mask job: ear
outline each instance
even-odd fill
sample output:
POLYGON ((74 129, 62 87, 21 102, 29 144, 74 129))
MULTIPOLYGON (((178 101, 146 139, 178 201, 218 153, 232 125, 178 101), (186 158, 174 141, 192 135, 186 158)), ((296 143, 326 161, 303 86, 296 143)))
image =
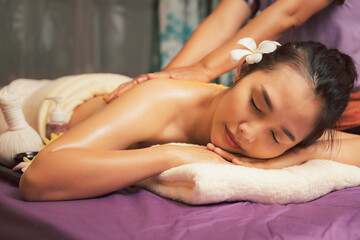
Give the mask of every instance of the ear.
POLYGON ((249 67, 248 63, 244 62, 244 63, 238 66, 236 70, 235 76, 233 80, 233 84, 240 80, 241 80, 242 76, 246 73, 248 72, 249 68, 249 67))

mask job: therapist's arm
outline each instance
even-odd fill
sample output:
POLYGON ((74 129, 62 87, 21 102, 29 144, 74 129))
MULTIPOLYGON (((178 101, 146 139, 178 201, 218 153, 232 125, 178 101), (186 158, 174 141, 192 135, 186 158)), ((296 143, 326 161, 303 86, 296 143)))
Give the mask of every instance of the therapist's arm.
MULTIPOLYGON (((243 59, 236 63, 230 59, 230 50, 241 47, 235 43, 240 39, 246 37, 252 37, 258 44, 264 40, 277 40, 283 33, 292 28, 299 26, 312 16, 329 5, 334 0, 278 0, 259 14, 251 21, 238 31, 233 30, 243 24, 243 19, 233 19, 232 11, 223 11, 229 8, 232 4, 236 5, 234 1, 227 1, 223 0, 214 14, 210 15, 204 24, 195 32, 189 41, 174 59, 164 70, 154 73, 143 74, 129 82, 121 85, 110 94, 103 97, 106 102, 110 102, 134 86, 149 79, 162 78, 168 78, 209 82, 221 75, 233 69, 244 61, 243 59), (216 34, 212 33, 212 25, 220 19, 227 19, 225 26, 229 30, 225 31, 219 30, 222 26, 216 24, 213 26, 216 30, 216 34), (215 46, 220 46, 215 49, 211 51, 215 46), (229 15, 229 19, 224 17, 229 15), (230 23, 231 18, 234 22, 230 23), (207 53, 210 49, 211 53, 207 53), (233 36, 229 37, 230 33, 233 36), (197 63, 196 61, 201 58, 197 63)), ((242 16, 243 18, 248 16, 249 12, 242 16)))
POLYGON ((237 33, 240 27, 244 25, 246 21, 250 18, 251 11, 249 5, 243 0, 222 0, 215 9, 195 30, 180 51, 168 65, 164 70, 179 67, 188 66, 198 62, 212 51, 219 47, 237 33))
MULTIPOLYGON (((164 71, 160 72, 163 76, 164 72, 170 78, 189 79, 207 82, 235 68, 238 64, 230 60, 229 53, 232 49, 240 47, 235 43, 240 39, 246 37, 251 37, 258 43, 264 40, 276 40, 286 31, 301 25, 312 16, 329 5, 334 0, 291 0, 278 0, 259 14, 252 20, 237 32, 228 40, 218 48, 207 55, 197 63, 184 67, 182 63, 172 64, 164 71)), ((156 73, 149 76, 152 77, 157 77, 156 73)))

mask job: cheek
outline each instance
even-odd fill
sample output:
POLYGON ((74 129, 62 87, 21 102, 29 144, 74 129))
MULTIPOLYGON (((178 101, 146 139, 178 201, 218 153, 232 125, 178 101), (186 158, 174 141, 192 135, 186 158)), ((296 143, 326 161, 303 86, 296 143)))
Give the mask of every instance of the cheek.
POLYGON ((237 95, 232 92, 231 92, 226 95, 225 95, 223 99, 219 105, 218 111, 218 115, 223 119, 227 121, 235 122, 241 122, 241 117, 247 115, 249 110, 248 109, 247 102, 244 96, 239 93, 237 95))
POLYGON ((211 133, 211 142, 217 146, 222 147, 224 144, 225 124, 230 123, 228 122, 233 122, 232 118, 233 114, 231 113, 231 109, 227 108, 226 105, 220 105, 216 110, 212 124, 211 133))

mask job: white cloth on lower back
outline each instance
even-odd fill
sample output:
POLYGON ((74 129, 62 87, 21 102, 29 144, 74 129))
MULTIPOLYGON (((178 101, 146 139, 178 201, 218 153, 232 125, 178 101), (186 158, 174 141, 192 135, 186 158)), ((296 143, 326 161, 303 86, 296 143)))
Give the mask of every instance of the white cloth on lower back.
POLYGON ((45 126, 49 119, 49 113, 55 105, 52 101, 43 100, 47 97, 61 97, 62 101, 60 105, 65 114, 65 121, 69 121, 75 108, 86 100, 92 98, 93 96, 111 92, 122 83, 129 81, 132 78, 118 74, 111 74, 97 73, 95 74, 87 74, 66 76, 53 80, 44 80, 22 79, 15 80, 10 84, 1 89, 0 95, 2 91, 9 91, 21 98, 23 103, 22 107, 25 118, 29 125, 37 131, 43 139, 45 136, 45 126))

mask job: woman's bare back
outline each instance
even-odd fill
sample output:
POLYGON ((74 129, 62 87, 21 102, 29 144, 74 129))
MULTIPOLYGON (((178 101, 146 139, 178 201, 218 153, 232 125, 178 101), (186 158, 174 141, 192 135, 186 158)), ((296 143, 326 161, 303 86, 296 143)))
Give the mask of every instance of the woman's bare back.
MULTIPOLYGON (((147 128, 156 128, 156 125, 163 124, 157 127, 162 130, 145 140, 131 144, 137 144, 137 146, 145 147, 150 145, 171 142, 190 142, 189 136, 187 136, 185 129, 191 121, 193 113, 197 111, 197 105, 201 105, 201 102, 208 101, 208 93, 209 95, 222 89, 213 85, 185 81, 163 80, 153 80, 147 84, 142 86, 141 96, 135 96, 125 100, 121 97, 116 101, 130 101, 125 105, 129 108, 124 111, 113 111, 111 115, 108 115, 108 118, 117 118, 121 121, 122 116, 141 109, 149 105, 160 105, 148 113, 144 113, 145 116, 139 116, 138 124, 145 124, 140 118, 152 118, 147 128), (158 88, 160 84, 162 89, 158 88), (161 112, 159 108, 163 108, 161 112)), ((74 112, 69 123, 71 129, 74 127, 98 113, 115 103, 106 104, 101 96, 95 96, 77 107, 74 112)), ((141 131, 134 134, 142 135, 141 131)), ((136 124, 133 128, 137 128, 136 124)))

